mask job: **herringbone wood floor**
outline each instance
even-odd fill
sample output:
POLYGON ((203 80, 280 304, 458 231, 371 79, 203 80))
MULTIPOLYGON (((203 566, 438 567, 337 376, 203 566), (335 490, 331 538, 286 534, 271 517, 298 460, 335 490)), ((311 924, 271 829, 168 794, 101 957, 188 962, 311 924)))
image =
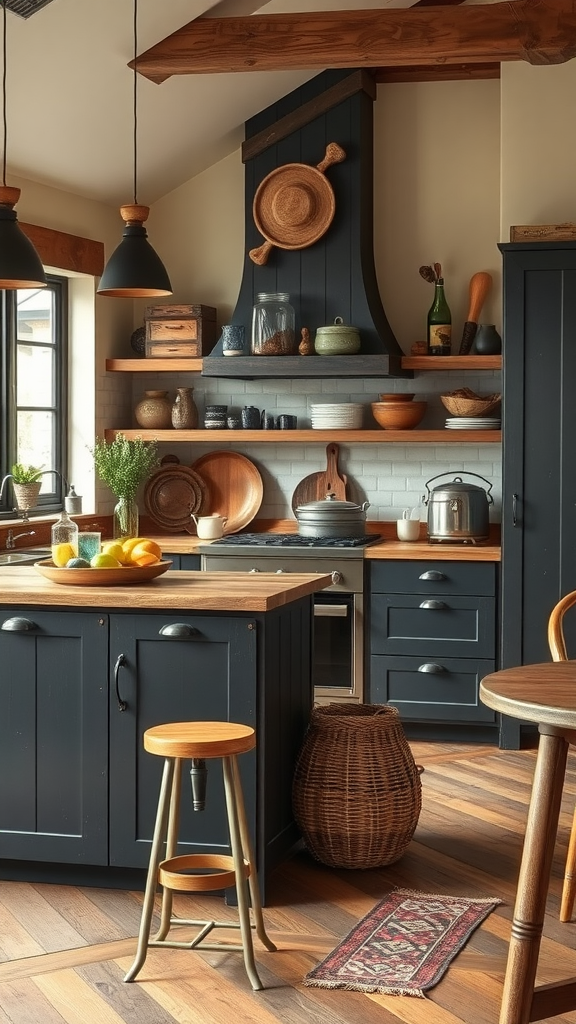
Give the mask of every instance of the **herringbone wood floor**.
MULTIPOLYGON (((132 961, 142 897, 140 893, 0 881, 0 1024, 297 1024, 460 1024, 496 1024, 500 992, 535 751, 505 752, 489 747, 412 743, 417 762, 424 764, 422 813, 413 843, 403 858, 391 867, 363 872, 327 869, 302 852, 278 870, 265 916, 270 935, 278 944, 278 953, 266 952, 256 943, 257 965, 266 990, 252 993, 239 953, 151 950, 137 982, 126 986, 121 979, 132 961), (303 987, 302 977, 346 934, 350 927, 396 884, 429 892, 500 897, 504 902, 480 927, 427 999, 373 995, 303 987)), ((576 792, 576 758, 570 760, 542 948, 539 982, 576 974, 576 924, 558 923, 561 874, 576 792)), ((185 916, 234 918, 234 911, 211 898, 183 898, 175 910, 185 916)), ((553 1020, 576 1024, 576 1012, 553 1020)))

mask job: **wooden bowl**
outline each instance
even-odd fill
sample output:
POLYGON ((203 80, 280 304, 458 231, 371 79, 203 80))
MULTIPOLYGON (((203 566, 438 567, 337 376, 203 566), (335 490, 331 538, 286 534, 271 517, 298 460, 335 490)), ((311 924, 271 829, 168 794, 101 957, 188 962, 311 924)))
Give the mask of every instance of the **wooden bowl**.
POLYGON ((56 567, 51 560, 45 560, 34 563, 34 567, 40 574, 54 583, 72 586, 114 586, 139 584, 148 582, 165 573, 172 566, 172 561, 166 560, 147 566, 127 566, 104 568, 78 568, 56 567))
POLYGON ((385 393, 379 395, 379 400, 381 403, 394 402, 410 402, 414 399, 415 395, 414 393, 385 393))
POLYGON ((401 430, 413 429, 423 419, 428 403, 424 401, 415 402, 411 401, 406 403, 394 402, 389 403, 383 402, 377 402, 371 403, 372 413, 377 423, 384 429, 401 430))

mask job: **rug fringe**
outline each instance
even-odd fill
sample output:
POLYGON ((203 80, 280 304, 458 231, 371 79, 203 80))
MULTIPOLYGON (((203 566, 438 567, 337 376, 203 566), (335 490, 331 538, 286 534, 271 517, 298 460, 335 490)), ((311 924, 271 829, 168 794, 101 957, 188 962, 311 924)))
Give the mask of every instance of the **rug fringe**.
POLYGON ((389 894, 395 893, 402 895, 412 896, 417 898, 428 897, 435 899, 464 899, 479 904, 501 905, 505 902, 498 898, 469 897, 464 895, 460 896, 452 893, 445 893, 441 894, 418 891, 398 887, 394 887, 389 894))
POLYGON ((351 991, 360 991, 366 993, 388 994, 396 996, 407 996, 425 999, 427 998, 423 990, 417 989, 390 987, 358 983, 349 983, 334 981, 327 981, 311 979, 305 977, 303 983, 307 987, 317 987, 327 989, 337 989, 351 991))

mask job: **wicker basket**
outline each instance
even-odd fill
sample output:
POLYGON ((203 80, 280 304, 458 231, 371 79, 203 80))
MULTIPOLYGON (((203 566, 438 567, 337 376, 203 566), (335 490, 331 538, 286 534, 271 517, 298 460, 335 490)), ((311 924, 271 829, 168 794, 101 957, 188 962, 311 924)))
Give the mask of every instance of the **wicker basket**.
POLYGON ((459 417, 474 417, 485 416, 497 409, 501 401, 501 394, 497 393, 486 396, 477 395, 469 389, 461 389, 461 391, 440 395, 441 401, 451 415, 459 417))
POLYGON ((361 869, 391 864, 401 857, 411 841, 421 811, 421 790, 420 773, 404 734, 397 709, 391 705, 351 704, 331 704, 313 709, 308 730, 297 761, 293 786, 293 811, 308 849, 315 858, 328 866, 361 869))

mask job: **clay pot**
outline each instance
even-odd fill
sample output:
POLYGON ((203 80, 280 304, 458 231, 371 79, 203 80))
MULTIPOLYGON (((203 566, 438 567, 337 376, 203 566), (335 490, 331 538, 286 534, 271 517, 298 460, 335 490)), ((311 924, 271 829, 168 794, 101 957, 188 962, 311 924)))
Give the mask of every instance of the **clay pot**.
POLYGON ((193 389, 190 387, 181 387, 176 389, 176 396, 171 409, 171 420, 172 426, 176 429, 196 429, 198 426, 198 411, 193 398, 193 389))
POLYGON ((144 397, 135 407, 134 414, 138 425, 148 429, 166 429, 172 427, 172 404, 166 391, 154 390, 156 391, 145 391, 144 397))

